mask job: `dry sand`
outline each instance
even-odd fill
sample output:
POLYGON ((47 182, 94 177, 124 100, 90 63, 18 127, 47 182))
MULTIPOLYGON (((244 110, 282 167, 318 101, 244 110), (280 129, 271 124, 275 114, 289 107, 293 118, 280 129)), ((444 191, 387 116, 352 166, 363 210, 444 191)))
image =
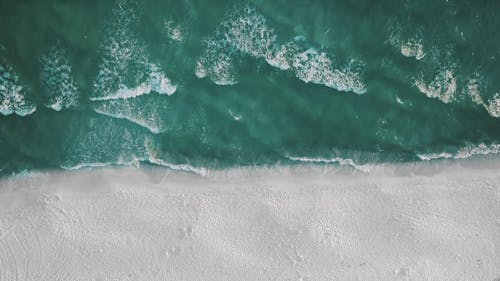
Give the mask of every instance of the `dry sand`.
POLYGON ((88 171, 37 173, 3 179, 0 183, 0 281, 34 280, 39 281, 121 280, 361 280, 434 280, 438 281, 477 280, 495 281, 500 277, 500 159, 484 159, 471 161, 412 164, 398 167, 389 165, 373 167, 368 175, 345 168, 305 167, 278 167, 211 171, 207 177, 149 167, 102 169, 88 171))

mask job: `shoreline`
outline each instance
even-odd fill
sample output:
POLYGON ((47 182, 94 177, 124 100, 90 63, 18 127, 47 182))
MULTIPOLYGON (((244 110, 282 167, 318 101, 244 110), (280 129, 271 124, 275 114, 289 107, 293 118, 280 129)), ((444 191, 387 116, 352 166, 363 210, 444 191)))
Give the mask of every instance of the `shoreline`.
POLYGON ((42 276, 51 276, 52 280, 356 280, 496 280, 500 275, 500 187, 500 159, 495 156, 479 159, 376 166, 368 174, 345 167, 308 165, 246 168, 212 171, 205 176, 150 166, 138 168, 125 167, 75 171, 39 172, 27 177, 13 177, 0 181, 0 280, 44 280, 42 276))
POLYGON ((300 173, 312 173, 316 175, 324 175, 333 174, 347 177, 354 176, 369 178, 389 176, 402 177, 413 175, 439 175, 445 173, 453 173, 457 170, 482 171, 500 170, 500 154, 490 154, 486 155, 476 155, 466 158, 449 159, 445 158, 395 163, 387 162, 363 164, 361 169, 350 164, 340 164, 336 161, 317 161, 267 165, 240 166, 221 168, 196 167, 185 164, 175 164, 169 163, 162 165, 154 161, 150 163, 141 163, 135 160, 128 163, 99 163, 83 164, 77 168, 37 170, 25 170, 0 177, 0 188, 3 182, 39 176, 68 175, 82 173, 98 173, 108 171, 129 171, 133 173, 140 171, 156 173, 160 172, 182 175, 189 177, 209 179, 214 177, 218 178, 231 175, 262 174, 274 175, 300 173))

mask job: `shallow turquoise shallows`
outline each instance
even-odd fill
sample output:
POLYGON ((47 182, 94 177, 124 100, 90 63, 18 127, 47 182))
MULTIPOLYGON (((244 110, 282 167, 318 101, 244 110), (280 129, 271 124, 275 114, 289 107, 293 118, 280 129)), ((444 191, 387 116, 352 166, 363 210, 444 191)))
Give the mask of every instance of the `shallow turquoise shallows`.
POLYGON ((500 152, 500 1, 436 0, 406 1, 339 0, 317 1, 291 0, 255 0, 249 1, 193 0, 174 1, 84 0, 10 1, 0 0, 0 174, 39 169, 75 169, 85 167, 150 164, 194 172, 238 166, 288 164, 307 162, 348 165, 361 169, 371 163, 423 161, 439 158, 453 159, 500 152))

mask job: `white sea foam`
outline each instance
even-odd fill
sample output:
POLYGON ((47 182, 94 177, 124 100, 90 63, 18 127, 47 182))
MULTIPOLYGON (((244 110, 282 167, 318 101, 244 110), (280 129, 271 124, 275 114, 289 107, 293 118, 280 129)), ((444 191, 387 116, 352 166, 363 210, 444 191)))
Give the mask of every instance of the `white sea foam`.
POLYGON ((96 162, 94 163, 80 163, 72 165, 70 164, 65 164, 61 165, 61 168, 67 170, 78 170, 86 168, 90 168, 105 167, 110 166, 114 163, 108 162, 110 163, 102 163, 96 162))
POLYGON ((159 67, 156 65, 152 64, 150 68, 151 72, 149 76, 149 82, 151 86, 152 91, 153 91, 159 94, 164 94, 169 96, 173 95, 176 91, 177 90, 177 86, 173 84, 171 80, 167 77, 166 77, 164 73, 160 71, 159 67))
POLYGON ((94 107, 94 112, 107 116, 120 119, 124 119, 136 124, 146 129, 155 134, 163 133, 168 129, 162 128, 154 124, 151 124, 150 120, 145 119, 140 116, 135 116, 132 114, 130 114, 130 108, 122 108, 124 107, 116 108, 115 106, 113 110, 109 109, 109 105, 99 105, 94 107))
POLYGON ((457 91, 457 80, 452 70, 448 69, 443 69, 439 71, 432 81, 426 81, 422 78, 416 80, 415 85, 420 92, 424 94, 430 98, 436 98, 445 103, 451 103, 457 91))
POLYGON ((105 96, 101 97, 91 97, 90 100, 93 101, 103 101, 110 100, 127 99, 136 97, 141 96, 145 94, 149 94, 152 90, 150 85, 144 82, 137 86, 133 88, 129 88, 123 85, 121 85, 119 89, 110 95, 105 96))
POLYGON ((172 19, 167 19, 169 20, 165 20, 164 24, 168 37, 173 40, 178 42, 182 42, 184 39, 184 29, 182 25, 177 23, 172 19))
MULTIPOLYGON (((459 81, 455 72, 455 63, 449 63, 448 66, 441 64, 440 69, 432 79, 425 79, 422 74, 418 79, 415 79, 414 84, 420 92, 431 98, 436 98, 445 103, 453 102, 457 97, 459 86, 462 82, 465 84, 463 92, 470 96, 475 103, 484 107, 491 117, 500 117, 500 92, 489 99, 484 97, 486 87, 485 82, 478 73, 474 73, 474 75, 466 81, 459 81)), ((407 57, 414 57, 418 60, 422 59, 426 56, 421 35, 417 35, 405 40, 401 39, 401 25, 396 25, 391 28, 391 33, 388 40, 390 44, 401 49, 401 54, 407 57)), ((428 51, 430 59, 424 62, 429 67, 438 67, 437 61, 453 61, 452 57, 453 51, 450 47, 446 48, 439 48, 435 46, 428 51)), ((441 158, 447 155, 436 154, 436 158, 441 158)))
POLYGON ((53 46, 47 55, 42 56, 40 63, 41 63, 41 81, 44 86, 48 96, 48 102, 47 106, 57 111, 73 106, 77 106, 79 101, 79 92, 78 87, 73 77, 67 54, 65 49, 59 46, 53 46))
POLYGON ((197 168, 190 165, 184 164, 176 164, 170 163, 160 159, 151 156, 148 158, 138 158, 127 161, 120 160, 115 162, 107 162, 101 163, 97 162, 93 163, 81 163, 70 166, 64 165, 60 167, 66 170, 79 170, 86 169, 101 168, 113 166, 133 166, 139 168, 141 162, 145 162, 177 171, 187 172, 197 174, 201 176, 208 176, 208 170, 204 168, 197 168))
POLYGON ((494 98, 490 99, 485 107, 491 116, 496 117, 500 117, 500 93, 496 93, 493 97, 494 98))
MULTIPOLYGON (((134 126, 129 126, 125 123, 116 119, 101 116, 83 119, 76 118, 68 121, 70 128, 71 134, 60 136, 64 141, 61 148, 66 157, 60 167, 67 170, 76 170, 90 168, 97 168, 111 166, 131 166, 140 167, 141 163, 148 163, 168 168, 173 170, 182 171, 203 175, 207 175, 207 171, 205 168, 192 166, 187 163, 175 163, 169 160, 168 155, 160 155, 155 136, 146 132, 141 128, 134 126)), ((120 100, 123 102, 127 102, 131 100, 120 100)), ((108 101, 104 103, 116 102, 118 101, 108 101)))
POLYGON ((463 159, 473 157, 473 156, 484 155, 500 154, 500 144, 491 144, 489 145, 482 143, 478 145, 468 145, 461 148, 455 153, 445 152, 439 153, 417 154, 417 157, 422 160, 426 160, 426 161, 438 159, 463 159))
POLYGON ((229 16, 227 20, 222 23, 223 39, 230 45, 242 52, 257 57, 265 57, 275 45, 277 37, 273 28, 269 26, 268 21, 263 15, 254 8, 249 6, 244 6, 243 8, 234 10, 229 16))
POLYGON ((282 70, 289 70, 292 68, 293 58, 296 53, 298 53, 300 47, 293 41, 291 41, 279 46, 275 46, 271 51, 266 54, 265 60, 270 66, 278 68, 282 70))
POLYGON ((481 95, 481 89, 480 91, 481 85, 480 86, 481 83, 479 79, 472 78, 474 79, 470 79, 467 85, 467 89, 468 93, 471 97, 474 102, 480 105, 484 105, 484 103, 483 99, 481 95))
POLYGON ((417 32, 410 37, 403 36, 402 34, 403 32, 401 24, 395 24, 390 27, 390 32, 388 42, 394 47, 398 49, 403 56, 408 57, 413 57, 417 60, 420 60, 424 58, 426 54, 424 48, 421 32, 417 32))
POLYGON ((149 163, 155 164, 164 167, 174 170, 179 171, 190 172, 203 176, 207 176, 209 171, 205 168, 199 168, 186 164, 174 164, 155 157, 156 156, 150 155, 149 155, 148 159, 147 159, 149 163))
POLYGON ((36 107, 26 96, 26 88, 23 87, 20 81, 19 77, 15 72, 13 68, 0 58, 0 114, 5 115, 16 114, 20 116, 25 116, 31 114, 36 111, 36 107))
POLYGON ((476 76, 475 78, 470 79, 467 85, 467 91, 470 96, 475 103, 482 106, 486 109, 490 116, 495 117, 500 117, 500 93, 496 93, 490 100, 485 101, 482 96, 482 90, 486 87, 483 85, 484 81, 476 76))
POLYGON ((480 155, 499 154, 500 152, 500 144, 493 144, 487 145, 483 143, 476 146, 467 146, 459 150, 456 154, 454 158, 457 159, 461 159, 468 158, 472 156, 480 155))
POLYGON ((311 82, 311 83, 323 85, 342 91, 351 91, 358 94, 362 94, 366 92, 366 88, 361 79, 359 74, 348 69, 341 70, 333 67, 332 59, 325 53, 313 48, 310 48, 301 52, 294 56, 292 66, 297 77, 298 78, 307 83, 311 82))
POLYGON ((133 98, 144 95, 149 94, 153 92, 170 96, 174 94, 177 90, 177 86, 172 83, 170 79, 163 74, 155 64, 150 64, 148 72, 149 72, 149 76, 146 81, 141 83, 135 87, 130 88, 122 84, 119 87, 115 92, 105 96, 97 97, 91 97, 90 100, 95 101, 101 101, 133 98))
POLYGON ((99 167, 113 165, 127 165, 132 164, 145 157, 146 153, 145 143, 153 136, 143 129, 136 126, 131 126, 126 122, 116 119, 98 115, 92 116, 68 116, 66 133, 61 133, 61 152, 64 156, 61 166, 66 169, 77 169, 87 167, 99 167))
POLYGON ((207 59, 204 55, 204 57, 199 58, 196 63, 195 70, 195 74, 197 78, 204 78, 208 76, 209 74, 210 67, 208 65, 207 59))
POLYGON ((92 105, 93 110, 98 113, 115 118, 125 119, 143 127, 155 134, 163 133, 167 131, 169 127, 167 118, 165 116, 170 106, 166 100, 162 100, 157 97, 141 97, 137 99, 122 99, 102 101, 96 103, 92 105))
POLYGON ((228 111, 229 115, 234 119, 232 120, 239 121, 242 119, 242 116, 238 114, 235 114, 230 108, 228 111))
POLYGON ((114 166, 133 166, 137 168, 141 167, 141 162, 145 162, 177 171, 187 172, 197 174, 201 176, 208 176, 208 170, 204 168, 199 168, 186 164, 176 164, 170 163, 166 161, 155 157, 150 155, 142 158, 136 158, 129 160, 120 160, 113 162, 90 162, 80 163, 72 165, 62 165, 61 168, 68 170, 77 170, 99 168, 114 166))
POLYGON ((428 97, 438 99, 444 103, 449 103, 454 100, 457 93, 458 86, 458 82, 454 71, 456 67, 451 57, 453 52, 449 49, 441 48, 434 46, 431 47, 427 46, 429 55, 426 53, 422 37, 423 29, 412 30, 413 35, 409 36, 407 31, 400 23, 396 23, 390 26, 388 43, 399 50, 402 55, 406 57, 413 57, 420 62, 420 67, 424 66, 424 70, 413 82, 419 91, 428 97), (424 74, 431 69, 439 69, 435 72, 433 77, 428 77, 424 74))
POLYGON ((211 49, 207 50, 205 54, 197 60, 197 64, 195 69, 195 73, 198 78, 203 78, 208 76, 212 81, 218 85, 232 85, 237 84, 239 80, 237 70, 233 57, 223 52, 218 52, 219 48, 215 49, 211 49))
POLYGON ((289 159, 293 161, 304 162, 314 163, 333 164, 338 164, 344 166, 349 166, 353 168, 362 172, 366 173, 370 172, 370 166, 368 165, 360 165, 356 163, 351 159, 346 159, 338 157, 330 158, 319 158, 299 157, 286 157, 289 159))
POLYGON ((446 152, 442 152, 440 153, 431 153, 421 154, 417 154, 417 156, 420 160, 427 161, 439 159, 450 159, 454 158, 454 155, 451 153, 446 152))
POLYGON ((408 40, 410 41, 402 42, 400 46, 401 52, 402 55, 406 57, 415 57, 416 60, 421 60, 425 55, 423 44, 422 44, 421 40, 408 40))
POLYGON ((116 7, 113 10, 113 16, 106 29, 104 41, 102 45, 102 62, 99 68, 97 76, 94 83, 94 94, 90 99, 95 101, 100 100, 122 99, 133 98, 142 95, 148 94, 153 91, 161 94, 172 95, 176 90, 176 85, 163 73, 158 65, 152 62, 147 54, 145 44, 139 40, 133 30, 133 27, 137 25, 138 21, 137 12, 133 5, 133 1, 125 0, 119 0, 116 7))
POLYGON ((204 176, 208 176, 208 169, 201 167, 195 167, 191 165, 187 164, 172 163, 166 160, 159 155, 158 151, 155 147, 155 143, 151 139, 147 139, 144 144, 145 146, 145 161, 152 164, 168 168, 177 171, 181 171, 193 173, 204 176))
POLYGON ((100 168, 112 166, 132 166, 139 167, 140 165, 140 159, 132 159, 134 160, 126 161, 119 161, 121 160, 114 162, 96 162, 80 163, 72 165, 66 164, 62 165, 61 168, 67 170, 78 170, 85 169, 100 168))
MULTIPOLYGON (((294 72, 296 77, 304 82, 324 85, 340 91, 349 91, 359 94, 365 93, 366 89, 359 72, 351 68, 352 61, 346 66, 335 65, 330 56, 326 52, 310 47, 305 48, 293 40, 281 45, 277 43, 277 36, 274 30, 269 24, 267 18, 254 8, 247 5, 242 8, 232 11, 220 25, 215 35, 205 41, 205 51, 197 62, 195 73, 198 78, 209 77, 217 84, 224 85, 231 85, 237 83, 237 68, 234 57, 240 54, 263 59, 271 66, 284 70, 290 70, 294 72)), ((309 45, 305 41, 303 45, 309 45)))

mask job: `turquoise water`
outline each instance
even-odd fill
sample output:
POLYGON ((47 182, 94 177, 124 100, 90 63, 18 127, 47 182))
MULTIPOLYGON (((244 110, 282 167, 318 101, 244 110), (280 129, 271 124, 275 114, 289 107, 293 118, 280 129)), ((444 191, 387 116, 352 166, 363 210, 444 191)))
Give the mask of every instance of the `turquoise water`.
POLYGON ((500 32, 500 1, 370 1, 366 0, 324 1, 281 0, 267 1, 133 1, 129 0, 83 1, 48 0, 44 1, 0 1, 0 168, 2 174, 35 169, 75 169, 89 166, 150 164, 202 173, 204 168, 221 168, 237 166, 287 164, 310 162, 349 165, 362 169, 369 163, 423 161, 439 158, 459 158, 500 152, 500 32))

